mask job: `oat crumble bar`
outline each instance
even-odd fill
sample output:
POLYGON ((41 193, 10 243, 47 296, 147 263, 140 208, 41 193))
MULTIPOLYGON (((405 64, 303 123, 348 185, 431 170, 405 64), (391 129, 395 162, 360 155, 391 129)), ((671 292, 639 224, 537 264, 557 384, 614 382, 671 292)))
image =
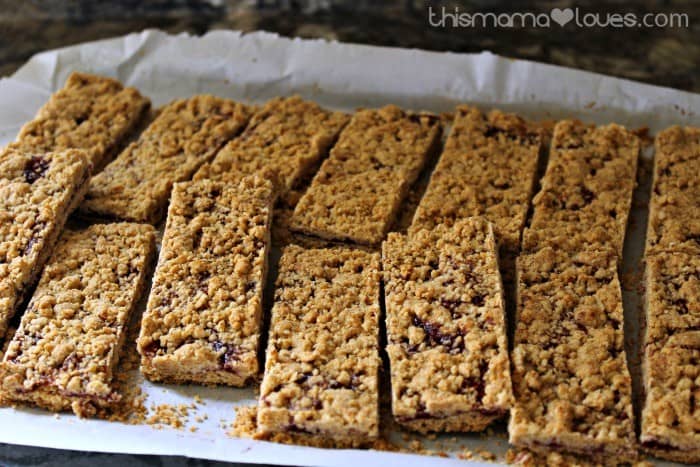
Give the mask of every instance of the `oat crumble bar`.
POLYGON ((519 252, 520 238, 525 222, 536 179, 538 161, 544 138, 541 128, 515 115, 493 110, 487 116, 474 107, 464 105, 457 107, 456 116, 439 161, 431 177, 429 185, 416 211, 411 229, 430 228, 443 223, 451 224, 459 219, 472 216, 483 216, 493 224, 497 240, 503 249, 510 252, 519 252))
POLYGON ((696 402, 700 396, 700 255, 679 251, 648 256, 646 260, 646 327, 643 367, 646 400, 642 415, 641 443, 644 448, 655 456, 679 462, 700 463, 700 408, 696 402))
POLYGON ((595 460, 633 461, 637 454, 631 397, 631 382, 624 347, 622 297, 617 272, 617 256, 615 250, 583 251, 574 253, 545 247, 535 253, 521 255, 518 259, 518 305, 512 362, 515 403, 511 413, 509 432, 511 444, 545 454, 551 451, 560 451, 583 455, 595 460))
POLYGON ((379 254, 343 247, 323 249, 306 249, 293 245, 285 247, 280 261, 270 328, 264 377, 262 382, 257 421, 260 434, 289 433, 299 436, 332 440, 340 446, 358 446, 376 439, 379 433, 378 395, 379 350, 379 254))
POLYGON ((657 135, 655 144, 656 148, 653 186, 650 204, 646 251, 648 255, 656 251, 685 251, 700 255, 700 128, 684 128, 676 126, 665 130, 657 135))
POLYGON ((414 182, 429 156, 439 142, 441 127, 437 117, 429 114, 407 113, 395 106, 387 106, 380 109, 358 111, 341 133, 337 142, 324 162, 308 190, 297 204, 291 222, 291 229, 330 240, 339 240, 371 245, 380 243, 397 215, 397 211, 410 185, 414 182))
POLYGON ((162 109, 154 120, 135 142, 131 144, 99 174, 92 179, 88 193, 80 208, 81 215, 88 217, 99 217, 153 223, 160 221, 164 213, 173 183, 189 180, 197 169, 211 158, 222 145, 240 132, 248 120, 251 110, 242 104, 208 95, 199 95, 187 99, 174 101, 162 109))
POLYGON ((70 75, 63 88, 52 95, 48 102, 39 111, 35 118, 23 126, 14 144, 10 147, 35 153, 53 152, 68 149, 82 149, 87 151, 95 172, 102 168, 116 153, 121 145, 136 128, 150 107, 150 100, 142 95, 134 88, 126 88, 115 79, 75 72, 70 75))
POLYGON ((86 152, 79 150, 69 150, 51 153, 29 153, 11 149, 6 149, 0 153, 0 338, 4 335, 10 320, 21 305, 25 295, 36 281, 69 215, 78 205, 87 190, 91 167, 86 152))
POLYGON ((636 181, 636 172, 641 143, 637 135, 616 124, 595 127, 577 121, 565 120, 555 126, 546 173, 541 180, 541 189, 533 200, 534 210, 530 230, 540 233, 542 242, 529 242, 526 237, 523 241, 524 249, 530 251, 549 246, 557 247, 561 239, 561 230, 565 225, 570 234, 585 235, 591 228, 600 228, 608 233, 605 243, 594 248, 613 247, 621 257, 633 192, 636 181))
POLYGON ((253 115, 249 124, 242 134, 225 145, 217 154, 213 161, 202 166, 193 179, 210 179, 224 181, 228 183, 237 182, 244 176, 258 173, 262 170, 273 170, 281 179, 284 191, 292 189, 317 166, 350 118, 345 113, 325 111, 315 103, 303 100, 298 95, 293 97, 272 99, 253 115))
POLYGON ((242 386, 256 378, 258 371, 257 356, 261 331, 262 309, 262 295, 266 277, 272 207, 274 199, 273 183, 263 178, 251 175, 234 184, 205 180, 175 184, 169 209, 161 251, 146 312, 143 317, 138 349, 141 356, 141 371, 151 381, 188 382, 242 386))
POLYGON ((391 232, 383 245, 382 265, 384 280, 388 342, 387 351, 390 361, 393 416, 401 424, 418 432, 441 431, 480 431, 507 413, 513 403, 507 343, 503 289, 499 273, 497 250, 492 225, 483 218, 467 218, 456 221, 452 226, 440 225, 431 230, 421 229, 408 236, 391 232))
POLYGON ((644 449, 656 457, 689 464, 700 464, 700 410, 697 405, 697 400, 700 393, 700 331, 691 331, 672 335, 667 340, 649 344, 645 347, 644 366, 644 384, 646 399, 642 414, 642 422, 640 440, 644 449))
POLYGON ((80 416, 91 416, 100 408, 112 407, 121 397, 113 388, 114 372, 125 337, 130 316, 145 286, 146 277, 155 251, 155 231, 150 225, 122 224, 94 225, 82 231, 65 231, 43 273, 36 290, 0 364, 0 387, 3 398, 15 402, 31 403, 54 411, 72 410, 80 416))

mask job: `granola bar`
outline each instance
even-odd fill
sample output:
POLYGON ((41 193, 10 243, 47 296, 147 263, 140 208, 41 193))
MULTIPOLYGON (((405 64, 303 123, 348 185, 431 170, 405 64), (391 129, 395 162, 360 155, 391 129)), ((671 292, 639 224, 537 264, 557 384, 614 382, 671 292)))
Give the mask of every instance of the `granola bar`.
POLYGON ((382 264, 384 279, 388 342, 387 351, 390 360, 393 416, 401 424, 415 431, 479 431, 506 414, 512 403, 511 382, 507 344, 503 290, 499 273, 496 244, 491 224, 481 217, 457 220, 452 226, 440 225, 431 230, 417 230, 410 237, 391 232, 383 245, 382 264))
POLYGON ((166 106, 135 142, 131 144, 99 174, 92 179, 88 193, 80 208, 80 214, 89 217, 102 217, 152 223, 157 223, 163 216, 173 183, 189 180, 197 169, 211 158, 224 143, 238 134, 249 119, 250 109, 238 103, 208 95, 202 95, 183 100, 177 100, 166 106))
POLYGON ((75 72, 70 75, 63 88, 51 96, 49 100, 38 112, 36 118, 24 125, 12 147, 29 152, 40 153, 73 149, 81 149, 86 150, 95 172, 102 168, 116 153, 121 145, 137 127, 150 107, 150 100, 142 95, 134 88, 124 88, 122 84, 114 79, 82 73, 75 72))
POLYGON ((86 154, 80 150, 68 150, 60 152, 36 154, 10 149, 6 149, 0 153, 0 338, 5 334, 9 322, 23 301, 25 295, 36 281, 69 215, 78 205, 87 190, 91 167, 86 154))
POLYGON ((378 437, 378 375, 380 364, 378 348, 379 328, 379 254, 346 248, 304 249, 292 244, 284 249, 280 263, 271 322, 264 377, 262 382, 257 421, 260 434, 290 433, 300 437, 331 439, 340 445, 358 446, 378 437))
POLYGON ((348 120, 348 116, 342 113, 326 111, 313 102, 305 101, 298 96, 285 98, 277 98, 270 101, 260 110, 254 114, 247 128, 239 137, 232 140, 221 149, 211 163, 203 165, 195 175, 194 180, 207 178, 231 183, 239 181, 243 176, 259 173, 262 169, 276 172, 281 180, 284 191, 291 189, 314 169, 327 152, 348 120))
POLYGON ((659 133, 656 139, 654 178, 650 206, 646 249, 648 254, 656 251, 675 250, 700 254, 700 189, 700 128, 684 128, 676 126, 659 133))
POLYGON ((509 432, 511 444, 545 454, 551 451, 559 451, 582 455, 595 460, 631 461, 637 456, 631 397, 631 381, 624 348, 622 299, 617 270, 617 255, 613 249, 596 251, 568 252, 547 246, 535 253, 521 255, 518 259, 518 305, 512 362, 515 403, 511 413, 509 432))
POLYGON ((271 182, 255 175, 241 180, 239 184, 228 184, 207 180, 174 184, 161 251, 146 312, 143 317, 138 349, 142 357, 140 370, 152 381, 189 382, 242 386, 254 379, 258 372, 257 355, 261 331, 262 295, 266 277, 273 195, 273 186, 271 182))
MULTIPOLYGON (((295 208, 302 196, 308 189, 312 176, 307 176, 300 181, 297 187, 291 189, 285 192, 282 190, 273 210, 273 217, 271 233, 273 245, 279 249, 292 244, 306 248, 324 248, 336 246, 348 246, 343 242, 335 240, 328 240, 294 231, 290 228, 290 222, 295 208)), ((370 247, 365 247, 357 246, 357 248, 364 248, 370 250, 378 250, 377 245, 370 247)))
POLYGON ((530 251, 549 246, 557 247, 561 239, 559 234, 564 225, 574 236, 585 235, 594 227, 607 232, 608 240, 598 247, 606 248, 610 246, 621 256, 635 182, 637 163, 642 144, 637 135, 616 124, 594 127, 575 121, 566 120, 558 123, 555 128, 546 172, 541 181, 541 189, 533 200, 534 211, 531 223, 532 231, 536 231, 543 237, 541 242, 530 242, 523 240, 525 250, 530 251))
POLYGON ((510 252, 519 252, 520 238, 525 222, 536 178, 538 160, 544 137, 541 128, 514 115, 495 110, 485 115, 476 108, 468 106, 459 106, 449 136, 425 194, 420 203, 414 217, 411 229, 430 228, 442 223, 451 224, 459 219, 472 216, 483 216, 493 224, 497 240, 503 249, 510 252))
POLYGON ((673 461, 697 465, 700 461, 700 409, 696 406, 700 391, 700 331, 692 331, 672 335, 667 340, 647 345, 645 349, 644 366, 644 384, 646 399, 642 414, 642 422, 640 440, 644 449, 655 456, 673 461))
POLYGON ((71 409, 80 416, 92 416, 99 408, 109 408, 121 398, 113 389, 114 371, 125 339, 126 329, 131 313, 145 286, 146 277, 155 249, 155 231, 151 226, 134 224, 106 224, 91 226, 85 230, 64 232, 42 276, 20 324, 0 364, 0 382, 3 398, 13 401, 33 404, 55 411, 71 409))
POLYGON ((338 141, 316 175, 310 187, 296 206, 291 222, 291 229, 326 239, 350 241, 362 244, 378 244, 385 236, 395 217, 408 188, 415 180, 430 154, 438 143, 441 127, 437 118, 431 115, 406 113, 394 105, 379 109, 358 111, 341 133, 338 141))
POLYGON ((646 401, 642 414, 641 442, 644 448, 656 456, 675 461, 690 463, 700 463, 700 409, 696 404, 700 391, 700 256, 685 252, 669 252, 646 257, 646 323, 644 361, 644 382, 646 401))

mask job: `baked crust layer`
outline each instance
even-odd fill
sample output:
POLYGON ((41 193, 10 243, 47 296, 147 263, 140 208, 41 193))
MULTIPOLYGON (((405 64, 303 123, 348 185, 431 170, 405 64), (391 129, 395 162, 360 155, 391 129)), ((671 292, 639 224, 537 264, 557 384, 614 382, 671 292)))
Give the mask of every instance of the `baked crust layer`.
POLYGON ((643 448, 658 457, 680 462, 700 463, 700 410, 696 403, 700 390, 700 257, 683 251, 667 252, 648 256, 646 262, 646 326, 643 367, 646 400, 642 413, 641 441, 643 448))
POLYGON ((428 114, 417 114, 405 112, 395 106, 391 105, 379 109, 358 111, 341 133, 338 140, 313 180, 311 185, 296 206, 291 222, 291 229, 330 240, 348 241, 369 245, 379 244, 384 238, 393 221, 410 185, 414 182, 439 140, 441 129, 438 117, 428 114))
POLYGON ((401 424, 416 431, 480 431, 493 421, 505 415, 512 405, 510 367, 506 338, 505 308, 495 240, 491 224, 482 218, 465 218, 455 222, 453 226, 439 225, 431 230, 417 230, 410 237, 391 232, 383 245, 382 265, 384 278, 388 341, 387 350, 390 360, 393 416, 401 424))
POLYGON ((80 416, 92 416, 97 408, 108 407, 120 400, 120 395, 114 392, 112 382, 131 314, 142 293, 155 249, 155 232, 152 226, 122 223, 95 225, 81 231, 65 231, 43 273, 33 296, 0 364, 0 378, 3 398, 11 401, 33 404, 55 411, 71 409, 80 416))
POLYGON ((79 150, 69 150, 52 153, 34 153, 8 148, 0 153, 0 337, 5 334, 8 324, 30 288, 34 285, 68 217, 82 199, 87 189, 91 168, 86 152, 79 150))
POLYGON ((504 250, 515 253, 519 252, 521 232, 524 226, 536 179, 538 160, 544 138, 541 128, 515 115, 494 110, 486 115, 473 106, 458 106, 449 136, 425 193, 418 206, 410 229, 431 228, 440 224, 451 224, 460 219, 473 216, 482 216, 493 223, 497 241, 504 250))
POLYGON ((150 106, 150 100, 139 93, 135 88, 125 87, 118 81, 110 78, 77 72, 73 72, 68 78, 63 88, 53 94, 49 100, 38 112, 35 118, 23 126, 15 142, 12 147, 29 152, 40 153, 76 149, 85 150, 95 173, 111 160, 124 142, 139 125, 150 106))
POLYGON ((381 362, 379 356, 379 254, 350 248, 304 249, 293 244, 284 249, 280 262, 269 334, 264 377, 262 382, 257 420, 260 434, 289 433, 303 437, 331 439, 342 445, 359 445, 377 438, 379 434, 378 375, 381 362))
POLYGON ((667 251, 682 251, 700 255, 700 184, 697 177, 700 172, 700 129, 696 128, 675 126, 667 129, 657 135, 655 142, 655 154, 654 177, 649 210, 649 218, 646 241, 646 255, 667 251))
POLYGON ((144 131, 136 141, 132 143, 100 173, 91 180, 89 190, 79 210, 82 216, 125 220, 155 224, 163 218, 173 183, 189 180, 197 169, 204 163, 210 160, 221 146, 240 132, 250 117, 251 109, 236 102, 208 95, 199 95, 187 99, 174 101, 160 110, 157 117, 144 131))
POLYGON ((555 126, 546 173, 540 181, 541 189, 533 199, 534 210, 529 230, 540 236, 535 240, 524 236, 523 247, 526 252, 550 246, 559 248, 564 240, 569 246, 581 243, 576 249, 595 249, 612 247, 621 258, 636 177, 636 173, 641 144, 639 137, 620 125, 590 126, 574 120, 563 120, 555 126), (591 230, 597 230, 597 235, 590 235, 591 230), (595 244, 590 241, 598 241, 603 243, 595 244))
POLYGON ((631 396, 631 378, 628 370, 624 346, 622 297, 617 272, 617 256, 615 250, 572 253, 547 247, 535 253, 522 255, 518 259, 518 305, 514 346, 512 354, 514 403, 509 426, 510 441, 513 445, 545 454, 550 451, 563 451, 586 456, 593 460, 633 461, 637 455, 631 396))
POLYGON ((262 296, 265 283, 274 190, 271 182, 258 176, 249 176, 234 185, 208 180, 174 184, 160 255, 146 311, 143 317, 138 346, 141 357, 141 371, 150 381, 185 382, 242 386, 256 379, 258 371, 258 352, 262 321, 262 296))
POLYGON ((283 98, 276 98, 269 101, 254 114, 244 132, 238 137, 227 143, 210 163, 204 164, 194 176, 194 180, 205 179, 219 180, 229 183, 237 183, 244 176, 269 172, 276 173, 281 182, 281 190, 285 192, 295 187, 316 168, 349 120, 349 116, 343 113, 324 110, 314 102, 306 101, 297 96, 283 98))

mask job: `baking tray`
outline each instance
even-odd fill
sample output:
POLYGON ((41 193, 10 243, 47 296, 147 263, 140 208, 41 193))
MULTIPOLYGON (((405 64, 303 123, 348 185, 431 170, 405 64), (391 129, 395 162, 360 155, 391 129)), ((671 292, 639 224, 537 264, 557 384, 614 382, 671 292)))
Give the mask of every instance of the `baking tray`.
MULTIPOLYGON (((296 93, 330 108, 350 111, 359 106, 376 107, 390 102, 412 110, 451 111, 457 103, 472 103, 485 109, 497 107, 535 119, 577 118, 598 123, 617 122, 633 127, 647 126, 652 133, 674 124, 700 124, 700 118, 691 110, 700 108, 700 96, 581 71, 500 57, 487 52, 476 54, 440 53, 345 44, 316 40, 288 39, 264 32, 245 34, 233 31, 213 31, 199 38, 151 30, 38 54, 10 77, 0 80, 0 144, 8 143, 73 70, 113 76, 150 97, 156 107, 178 97, 207 93, 259 104, 271 97, 296 93)), ((65 449, 140 454, 177 455, 226 461, 291 465, 346 466, 400 464, 406 467, 424 465, 481 465, 479 451, 495 453, 497 462, 503 462, 508 441, 503 423, 483 434, 437 436, 433 439, 412 435, 408 442, 396 432, 391 438, 406 445, 412 440, 447 457, 367 450, 334 450, 285 445, 232 437, 230 433, 236 407, 255 403, 254 389, 210 388, 195 386, 158 385, 142 382, 147 406, 188 406, 181 429, 99 420, 82 420, 70 414, 55 415, 40 410, 0 408, 0 442, 65 449), (462 459, 472 453, 473 460, 462 459)), ((636 192, 622 271, 627 343, 632 373, 638 373, 638 337, 641 314, 639 291, 640 263, 646 217, 648 170, 636 192)), ((651 154, 647 149, 642 166, 648 167, 651 154)))

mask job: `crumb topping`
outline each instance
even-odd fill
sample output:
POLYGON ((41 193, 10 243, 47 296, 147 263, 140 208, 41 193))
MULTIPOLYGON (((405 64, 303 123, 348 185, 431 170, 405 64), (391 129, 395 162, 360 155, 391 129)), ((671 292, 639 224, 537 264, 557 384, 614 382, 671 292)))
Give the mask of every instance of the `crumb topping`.
POLYGON ((340 112, 331 112, 323 109, 315 103, 303 100, 298 95, 293 97, 272 99, 253 115, 249 124, 245 130, 239 137, 232 140, 219 151, 212 162, 201 167, 194 178, 199 179, 209 178, 230 183, 239 181, 241 177, 269 170, 276 172, 281 180, 285 190, 291 189, 314 168, 325 154, 349 119, 347 115, 340 112))
POLYGON ((64 87, 52 95, 48 102, 40 109, 35 119, 23 126, 13 147, 35 153, 39 153, 72 149, 82 149, 88 152, 90 161, 96 169, 101 167, 138 124, 150 106, 150 101, 133 88, 126 88, 114 79, 82 73, 74 72, 69 77, 64 87))
POLYGON ((80 211, 86 215, 154 223, 158 222, 164 213, 172 186, 176 182, 189 180, 197 169, 211 158, 224 143, 238 134, 245 125, 252 110, 236 102, 207 95, 200 95, 182 100, 177 100, 164 107, 136 141, 132 143, 100 173, 91 180, 90 187, 80 211))
POLYGON ((107 224, 92 226, 82 231, 65 231, 44 271, 30 303, 0 365, 2 373, 2 386, 11 398, 28 399, 57 410, 73 406, 73 410, 80 415, 89 414, 89 404, 108 405, 120 397, 112 391, 113 370, 117 362, 131 312, 141 293, 150 260, 155 248, 155 234, 152 227, 134 224, 107 224))
POLYGON ((382 260, 387 314, 388 352, 390 358, 393 411, 398 421, 420 431, 434 430, 467 431, 481 430, 490 422, 506 413, 512 402, 509 364, 505 330, 505 314, 502 285, 498 270, 496 247, 491 225, 481 218, 467 218, 458 221, 451 227, 441 225, 432 230, 418 230, 409 237, 392 233, 384 243, 382 260))
POLYGON ((379 254, 349 248, 305 249, 292 245, 285 248, 280 262, 270 329, 265 372, 261 388, 257 427, 261 433, 289 432, 298 434, 321 435, 340 441, 349 440, 367 441, 378 437, 378 376, 380 361, 378 352, 379 286, 379 254))
POLYGON ((257 356, 262 314, 262 295, 266 273, 271 211, 274 197, 272 182, 258 176, 244 178, 237 186, 206 180, 175 184, 159 260, 138 344, 143 360, 143 371, 153 380, 191 381, 242 385, 256 376, 258 371, 257 356))
POLYGON ((636 456, 634 427, 632 419, 631 384, 624 349, 622 297, 617 272, 617 258, 614 251, 585 251, 571 254, 564 251, 545 248, 535 253, 523 255, 518 259, 518 313, 513 354, 513 385, 516 401, 511 417, 509 430, 513 444, 548 450, 560 448, 585 455, 613 455, 627 460, 636 456))
POLYGON ((56 238, 75 203, 75 199, 83 194, 90 172, 90 165, 84 152, 77 150, 41 154, 24 152, 13 149, 6 149, 0 155, 0 335, 4 334, 8 324, 26 291, 33 283, 50 252, 56 238))
POLYGON ((682 250, 696 254, 700 253, 700 214, 698 208, 700 204, 700 185, 697 178, 700 171, 700 128, 684 128, 676 126, 659 133, 656 139, 654 178, 649 213, 649 220, 647 234, 647 252, 670 250, 682 250))
POLYGON ((472 216, 483 216, 493 223, 497 241, 511 251, 519 251, 521 230, 524 226, 536 176, 538 159, 544 137, 539 127, 514 115, 495 110, 486 115, 473 106, 459 106, 448 138, 427 190, 419 205, 413 220, 412 228, 429 228, 442 223, 451 224, 459 219, 472 216))
MULTIPOLYGON (((533 200, 534 211, 531 223, 531 228, 547 235, 556 235, 565 224, 569 230, 577 226, 584 235, 590 227, 601 227, 608 231, 613 241, 612 245, 621 257, 629 212, 636 179, 636 169, 641 146, 638 136, 616 124, 594 127, 576 121, 566 120, 558 123, 555 127, 547 170, 541 181, 541 189, 533 200)), ((540 246, 556 246, 552 241, 540 246)))
POLYGON ((441 130, 439 120, 434 115, 406 113, 394 105, 379 109, 358 111, 341 133, 329 157, 325 160, 310 186, 295 208, 291 226, 294 230, 332 240, 344 240, 364 244, 378 244, 383 239, 394 220, 401 202, 405 196, 407 189, 415 180, 438 140, 441 130))

